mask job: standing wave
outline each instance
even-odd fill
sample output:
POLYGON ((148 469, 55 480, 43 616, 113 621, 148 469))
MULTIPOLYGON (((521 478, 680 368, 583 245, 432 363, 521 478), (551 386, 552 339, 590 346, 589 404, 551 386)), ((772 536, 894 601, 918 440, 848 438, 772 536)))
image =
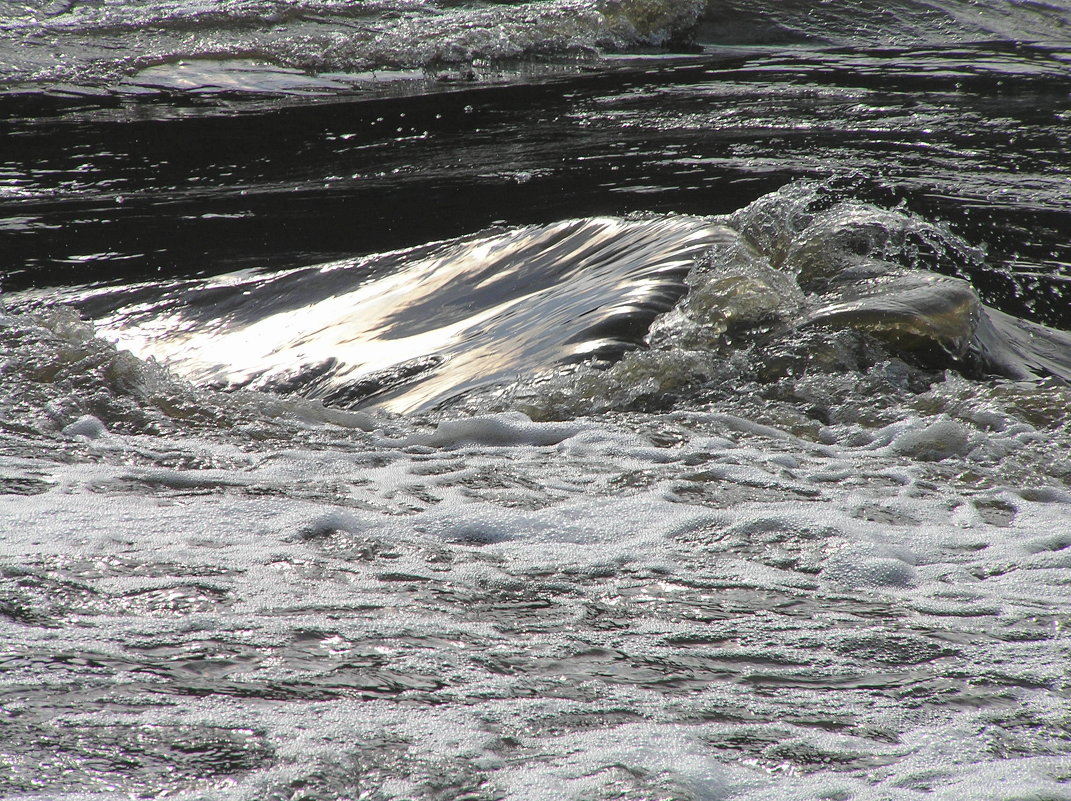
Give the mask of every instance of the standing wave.
MULTIPOLYGON (((119 287, 65 290, 58 297, 92 318, 101 335, 142 358, 156 358, 198 385, 222 389, 254 389, 321 400, 329 406, 423 413, 466 398, 537 396, 524 409, 535 416, 569 416, 597 409, 691 401, 714 383, 771 382, 793 375, 864 372, 891 360, 915 372, 955 370, 974 378, 1071 381, 1071 334, 1017 318, 983 304, 966 268, 983 256, 942 226, 899 210, 884 209, 805 181, 789 185, 726 217, 657 216, 588 218, 481 234, 409 249, 273 273, 250 271, 211 278, 119 287)), ((56 292, 16 298, 15 309, 55 304, 56 292)))
MULTIPOLYGON (((493 386, 570 362, 587 361, 607 363, 640 344, 653 318, 671 308, 685 290, 684 278, 699 256, 731 231, 701 218, 660 217, 643 219, 590 218, 487 234, 317 266, 266 274, 250 271, 201 280, 70 291, 59 296, 93 319, 102 335, 143 358, 158 358, 182 376, 202 385, 228 389, 244 388, 300 395, 348 408, 374 406, 398 412, 424 411, 478 387, 493 386)), ((41 303, 37 295, 27 295, 22 305, 41 303)), ((51 291, 43 297, 51 305, 57 296, 51 291)))

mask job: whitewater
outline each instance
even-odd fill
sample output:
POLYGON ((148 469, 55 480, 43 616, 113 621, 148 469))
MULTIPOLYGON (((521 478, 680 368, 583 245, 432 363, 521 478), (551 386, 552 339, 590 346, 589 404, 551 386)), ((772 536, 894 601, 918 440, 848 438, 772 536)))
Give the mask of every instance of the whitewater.
POLYGON ((1071 193, 1071 8, 1060 2, 747 2, 358 3, 21 0, 0 8, 0 798, 99 801, 108 798, 498 801, 1071 799, 1071 193))

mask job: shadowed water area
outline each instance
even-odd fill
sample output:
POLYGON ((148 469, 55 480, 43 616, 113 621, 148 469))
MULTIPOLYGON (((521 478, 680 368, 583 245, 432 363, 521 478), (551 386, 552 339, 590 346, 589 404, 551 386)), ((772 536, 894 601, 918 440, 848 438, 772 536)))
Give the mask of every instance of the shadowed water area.
POLYGON ((1068 643, 1071 500, 1071 162, 1071 9, 1062 3, 754 2, 343 3, 31 2, 0 8, 0 796, 16 798, 421 799, 1006 799, 1071 797, 1068 643))

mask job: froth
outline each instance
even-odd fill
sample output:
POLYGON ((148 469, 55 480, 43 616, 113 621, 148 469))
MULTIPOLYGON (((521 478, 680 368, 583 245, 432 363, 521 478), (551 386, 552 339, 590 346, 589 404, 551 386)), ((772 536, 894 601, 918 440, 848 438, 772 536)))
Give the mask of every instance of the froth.
MULTIPOLYGON (((978 451, 985 442, 1026 432, 990 408, 985 426, 945 415, 908 417, 895 427, 838 426, 819 443, 727 412, 692 412, 542 426, 516 414, 443 421, 436 427, 398 420, 378 434, 310 423, 284 447, 238 448, 212 435, 164 438, 118 433, 82 441, 84 463, 63 464, 47 446, 25 454, 21 468, 50 480, 33 495, 0 494, 0 511, 11 524, 0 537, 7 589, 3 618, 18 671, 8 678, 38 688, 18 702, 34 737, 50 736, 62 752, 72 746, 35 710, 66 692, 48 678, 58 670, 90 684, 107 675, 114 691, 145 703, 102 710, 92 698, 68 696, 62 718, 81 732, 78 748, 96 753, 131 726, 153 755, 155 726, 178 738, 174 710, 181 709, 185 738, 206 738, 242 757, 219 795, 269 795, 296 782, 321 794, 345 795, 369 780, 380 794, 419 795, 430 786, 487 787, 506 798, 651 797, 727 798, 806 797, 841 792, 865 799, 974 793, 982 780, 1008 794, 1056 791, 1066 752, 1060 726, 1059 610, 1066 606, 1067 494, 1035 469, 1030 483, 1011 486, 978 451), (928 460, 897 442, 945 443, 950 430, 957 445, 928 460), (56 665, 39 659, 60 641, 66 658, 56 665), (221 742, 220 727, 250 732, 221 742)), ((181 792, 186 774, 111 773, 109 780, 131 790, 181 792)), ((94 787, 89 770, 38 776, 41 788, 94 787)), ((1010 455, 1039 446, 1027 438, 1010 455)))

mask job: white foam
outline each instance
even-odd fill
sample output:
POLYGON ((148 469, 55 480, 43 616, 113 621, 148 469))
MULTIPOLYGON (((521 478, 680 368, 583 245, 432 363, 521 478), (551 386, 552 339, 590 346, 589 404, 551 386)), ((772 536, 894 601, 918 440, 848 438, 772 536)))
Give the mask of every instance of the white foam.
MULTIPOLYGON (((364 674, 361 659, 402 676, 434 677, 444 688, 369 700, 260 702, 224 695, 170 697, 175 705, 66 711, 63 726, 215 725, 267 732, 276 760, 212 791, 175 789, 177 797, 267 797, 292 781, 325 781, 336 795, 353 794, 346 759, 367 760, 379 794, 419 795, 433 776, 453 775, 507 798, 669 797, 767 799, 1061 798, 1068 763, 1056 723, 1063 705, 1063 616, 1071 605, 1068 494, 1043 473, 1030 474, 1023 487, 994 481, 1009 465, 975 458, 985 444, 1027 436, 1009 458, 1024 460, 1043 446, 1017 425, 979 425, 938 412, 873 429, 841 425, 822 448, 779 429, 716 414, 641 416, 637 423, 536 423, 517 413, 444 421, 431 433, 397 420, 390 435, 303 421, 284 445, 122 434, 66 443, 79 458, 63 463, 44 447, 33 459, 6 459, 4 475, 38 476, 37 495, 0 494, 0 563, 49 577, 75 562, 92 566, 75 584, 96 594, 76 616, 65 613, 61 597, 13 583, 33 609, 63 622, 52 630, 0 617, 0 630, 13 651, 89 653, 133 660, 133 644, 239 644, 258 657, 228 679, 249 684, 364 674), (956 478, 968 470, 991 481, 981 488, 956 478), (317 632, 311 644, 293 645, 300 632, 317 632), (646 428, 673 433, 655 445, 646 428)), ((4 680, 52 687, 48 669, 28 662, 4 680)))
POLYGON ((559 755, 544 762, 504 769, 503 783, 507 799, 514 801, 579 801, 603 794, 609 784, 620 783, 623 792, 642 790, 671 794, 704 801, 717 801, 731 797, 725 767, 713 758, 702 742, 691 737, 681 728, 663 725, 634 724, 616 727, 611 731, 567 735, 540 743, 543 749, 559 755))
POLYGON ((455 448, 463 445, 508 446, 526 445, 539 446, 555 445, 581 431, 584 426, 573 423, 535 423, 520 411, 482 416, 445 421, 439 424, 433 433, 411 435, 400 442, 407 445, 424 445, 436 448, 455 448))
POLYGON ((910 562, 901 556, 894 556, 886 549, 878 547, 871 543, 845 545, 830 556, 821 574, 823 578, 835 581, 850 587, 897 588, 905 588, 915 586, 917 582, 917 574, 910 562))
POLYGON ((934 461, 954 456, 964 456, 970 449, 970 438, 965 426, 948 419, 938 419, 919 428, 913 428, 899 433, 892 439, 891 452, 921 460, 934 461))
POLYGON ((74 422, 63 427, 62 432, 69 436, 85 437, 87 439, 96 439, 107 433, 107 428, 97 417, 90 415, 84 415, 74 422))

